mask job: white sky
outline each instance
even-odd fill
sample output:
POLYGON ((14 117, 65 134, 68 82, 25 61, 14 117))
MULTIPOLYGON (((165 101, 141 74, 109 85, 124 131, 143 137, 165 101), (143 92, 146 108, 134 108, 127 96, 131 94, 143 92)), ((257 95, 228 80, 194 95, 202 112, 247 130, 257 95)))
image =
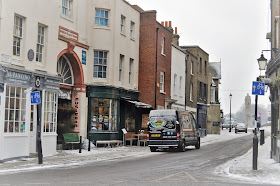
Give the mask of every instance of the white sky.
MULTIPOLYGON (((233 96, 232 103, 232 112, 235 113, 244 102, 247 93, 251 95, 252 83, 260 73, 257 61, 261 54, 262 50, 270 49, 270 44, 266 38, 266 33, 270 31, 270 0, 171 0, 127 0, 132 4, 136 4, 145 10, 157 10, 157 21, 172 21, 172 27, 178 27, 178 32, 180 36, 180 45, 198 45, 209 54, 209 62, 222 62, 222 78, 220 88, 221 107, 225 114, 229 113, 229 97, 230 91, 233 96)), ((269 101, 268 96, 259 96, 259 104, 269 105, 269 101)), ((270 60, 270 52, 264 52, 264 56, 270 60)), ((255 96, 251 96, 251 103, 255 103, 255 96)), ((269 91, 265 93, 269 95, 269 91)))

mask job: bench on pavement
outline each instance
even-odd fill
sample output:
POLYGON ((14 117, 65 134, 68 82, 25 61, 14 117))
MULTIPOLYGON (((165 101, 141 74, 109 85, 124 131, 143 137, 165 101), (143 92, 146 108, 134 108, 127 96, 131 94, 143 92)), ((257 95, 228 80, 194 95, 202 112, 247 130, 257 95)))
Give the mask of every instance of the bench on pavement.
POLYGON ((119 146, 124 142, 120 140, 97 140, 96 143, 96 147, 98 147, 98 144, 102 144, 106 146, 107 144, 107 146, 111 146, 112 148, 112 145, 116 145, 119 146))
POLYGON ((79 144, 80 142, 79 135, 76 133, 65 133, 67 134, 63 134, 64 142, 66 144, 71 144, 72 150, 74 146, 74 144, 79 144))

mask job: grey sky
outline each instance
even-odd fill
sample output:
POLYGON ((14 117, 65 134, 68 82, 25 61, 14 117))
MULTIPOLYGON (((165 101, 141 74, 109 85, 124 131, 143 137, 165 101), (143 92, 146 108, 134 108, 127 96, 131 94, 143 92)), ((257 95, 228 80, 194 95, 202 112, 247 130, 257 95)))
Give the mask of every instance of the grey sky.
MULTIPOLYGON (((210 62, 217 62, 221 60, 222 64, 222 77, 220 89, 221 107, 226 115, 229 111, 229 95, 231 91, 233 96, 232 105, 232 112, 236 112, 244 102, 245 96, 249 93, 253 104, 255 101, 255 97, 251 95, 251 91, 252 83, 260 73, 258 69, 257 59, 261 56, 261 50, 270 49, 270 45, 266 37, 266 33, 270 31, 270 0, 171 0, 129 0, 130 3, 139 5, 143 10, 157 10, 157 21, 172 21, 172 27, 178 27, 178 32, 180 35, 180 45, 198 45, 208 53, 210 62)), ((259 104, 269 104, 268 91, 266 96, 259 96, 259 104)), ((269 52, 264 52, 265 58, 270 59, 269 52)))

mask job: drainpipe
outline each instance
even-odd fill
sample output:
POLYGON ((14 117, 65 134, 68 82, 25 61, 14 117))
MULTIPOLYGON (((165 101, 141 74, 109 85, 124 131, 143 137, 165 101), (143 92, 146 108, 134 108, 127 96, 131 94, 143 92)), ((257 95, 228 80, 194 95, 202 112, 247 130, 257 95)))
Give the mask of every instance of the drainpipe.
POLYGON ((157 101, 157 67, 158 53, 158 32, 159 28, 156 28, 156 56, 155 71, 155 96, 154 94, 155 98, 155 104, 154 102, 155 106, 154 109, 156 109, 157 101))
POLYGON ((186 112, 187 100, 186 90, 187 86, 187 64, 189 55, 187 55, 185 59, 185 110, 186 112))

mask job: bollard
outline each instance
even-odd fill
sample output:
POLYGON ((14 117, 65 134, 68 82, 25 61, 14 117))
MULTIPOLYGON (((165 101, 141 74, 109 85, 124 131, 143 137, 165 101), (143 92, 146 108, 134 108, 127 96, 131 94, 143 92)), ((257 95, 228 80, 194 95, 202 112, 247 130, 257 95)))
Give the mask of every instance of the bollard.
POLYGON ((91 149, 90 145, 91 141, 90 138, 90 134, 88 137, 89 142, 88 147, 88 151, 92 150, 91 149))
POLYGON ((258 139, 257 134, 257 130, 255 127, 255 131, 253 139, 253 170, 257 170, 257 166, 258 152, 258 139))
POLYGON ((264 130, 260 130, 260 145, 263 145, 265 143, 264 136, 264 130))
POLYGON ((80 140, 79 149, 79 153, 83 152, 82 151, 81 147, 82 149, 82 136, 80 136, 80 140))

